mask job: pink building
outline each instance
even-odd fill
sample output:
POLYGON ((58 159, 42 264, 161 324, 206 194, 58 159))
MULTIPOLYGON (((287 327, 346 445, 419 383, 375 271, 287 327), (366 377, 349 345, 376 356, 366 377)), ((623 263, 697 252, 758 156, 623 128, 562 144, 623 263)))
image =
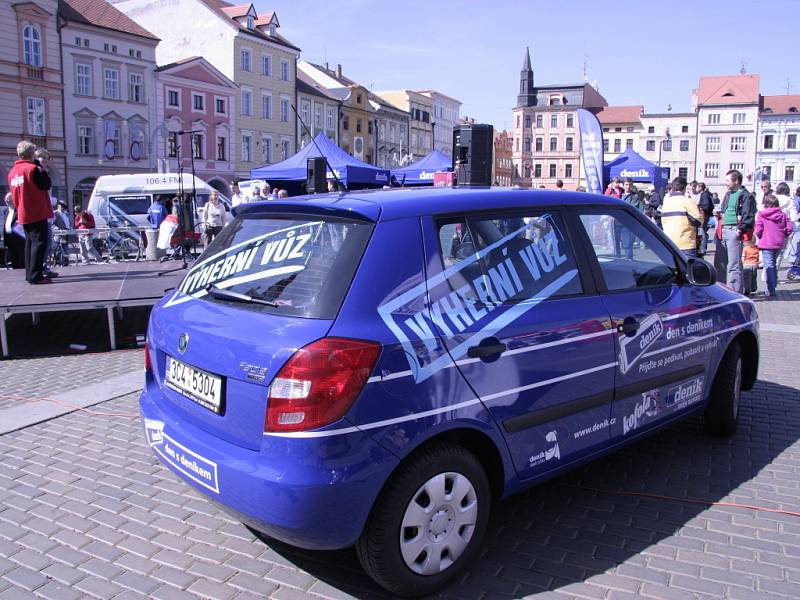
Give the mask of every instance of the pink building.
POLYGON ((196 176, 230 197, 229 183, 235 178, 235 97, 239 87, 202 57, 192 57, 156 68, 157 109, 158 135, 158 159, 165 171, 178 172, 180 164, 186 173, 191 172, 193 162, 196 176))

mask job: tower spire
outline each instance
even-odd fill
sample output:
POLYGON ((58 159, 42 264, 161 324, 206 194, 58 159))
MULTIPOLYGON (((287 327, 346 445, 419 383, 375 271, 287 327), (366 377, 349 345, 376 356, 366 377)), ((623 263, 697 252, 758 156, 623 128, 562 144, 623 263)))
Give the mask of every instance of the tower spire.
POLYGON ((520 87, 517 104, 518 107, 529 106, 534 106, 536 97, 534 86, 534 76, 531 64, 530 53, 529 47, 526 48, 523 65, 520 77, 520 87))

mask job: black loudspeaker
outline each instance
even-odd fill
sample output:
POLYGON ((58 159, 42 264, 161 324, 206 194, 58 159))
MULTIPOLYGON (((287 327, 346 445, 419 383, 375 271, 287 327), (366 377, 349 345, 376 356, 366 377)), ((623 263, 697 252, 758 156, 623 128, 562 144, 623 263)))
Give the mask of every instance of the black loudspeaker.
POLYGON ((493 162, 493 126, 486 124, 464 124, 455 126, 453 133, 453 153, 454 161, 453 168, 458 186, 491 186, 493 162))
POLYGON ((326 171, 326 160, 321 157, 307 158, 307 183, 306 190, 308 194, 322 193, 327 192, 326 171))

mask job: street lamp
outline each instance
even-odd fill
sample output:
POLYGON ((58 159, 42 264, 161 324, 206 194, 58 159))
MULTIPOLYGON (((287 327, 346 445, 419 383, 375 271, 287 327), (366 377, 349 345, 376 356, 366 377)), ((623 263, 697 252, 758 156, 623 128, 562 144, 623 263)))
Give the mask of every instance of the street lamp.
POLYGON ((659 141, 659 148, 658 167, 661 168, 662 153, 663 149, 663 145, 665 141, 670 140, 671 142, 671 136, 669 128, 667 128, 665 137, 659 141))

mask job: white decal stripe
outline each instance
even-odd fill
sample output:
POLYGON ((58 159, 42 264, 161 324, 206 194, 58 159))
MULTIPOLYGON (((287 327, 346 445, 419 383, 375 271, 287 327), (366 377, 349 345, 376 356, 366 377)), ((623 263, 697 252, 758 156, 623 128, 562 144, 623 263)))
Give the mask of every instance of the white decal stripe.
POLYGON ((663 348, 652 351, 644 354, 641 358, 645 358, 657 354, 673 350, 680 347, 697 343, 709 338, 714 337, 746 327, 755 323, 756 322, 752 320, 726 329, 689 340, 663 348))
POLYGON ((735 299, 705 307, 682 313, 679 313, 662 318, 662 321, 668 321, 705 312, 709 310, 717 309, 731 304, 742 303, 746 303, 753 304, 752 300, 745 298, 738 298, 740 299, 735 299))
POLYGON ((533 383, 528 385, 510 389, 488 395, 483 398, 485 402, 505 396, 567 380, 571 379, 617 366, 618 362, 607 363, 607 364, 577 372, 533 383))

